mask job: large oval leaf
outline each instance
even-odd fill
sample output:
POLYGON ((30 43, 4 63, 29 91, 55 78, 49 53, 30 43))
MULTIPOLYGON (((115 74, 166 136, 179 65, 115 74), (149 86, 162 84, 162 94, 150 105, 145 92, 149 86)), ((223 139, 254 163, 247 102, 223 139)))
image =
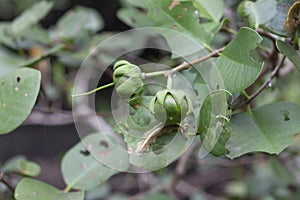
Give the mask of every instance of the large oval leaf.
MULTIPOLYGON (((179 33, 173 35, 172 32, 160 30, 159 33, 164 36, 168 43, 172 51, 182 56, 194 54, 194 53, 206 48, 210 49, 209 45, 213 38, 213 34, 206 31, 199 23, 199 11, 193 7, 192 2, 181 2, 177 6, 173 1, 169 0, 162 1, 160 0, 150 0, 148 6, 149 4, 149 10, 148 14, 149 18, 155 22, 155 26, 162 28, 165 28, 178 31, 179 33), (194 44, 190 45, 191 41, 187 45, 187 36, 189 36, 189 40, 193 40, 194 44), (185 38, 180 35, 180 33, 184 34, 185 38), (189 46, 189 48, 184 48, 182 47, 189 46)), ((172 56, 176 57, 175 55, 172 56)))
MULTIPOLYGON (((17 54, 13 52, 6 49, 7 48, 0 47, 0 78, 6 74, 21 67, 26 61, 24 58, 17 54)), ((0 33, 1 31, 1 24, 0 26, 0 33)), ((0 39, 1 37, 1 32, 0 34, 0 39)), ((3 39, 7 41, 5 38, 3 39)))
POLYGON ((228 112, 227 97, 225 91, 217 91, 212 93, 206 97, 201 107, 199 114, 198 132, 200 136, 202 143, 202 147, 205 148, 200 150, 201 156, 207 153, 205 151, 211 152, 210 153, 215 156, 220 156, 225 154, 227 150, 226 151, 225 145, 230 135, 230 133, 224 128, 228 122, 223 118, 228 118, 229 113, 228 112))
POLYGON ((153 24, 153 22, 148 18, 146 13, 143 12, 138 9, 134 8, 124 8, 117 11, 117 17, 129 26, 136 28, 141 27, 147 27, 145 26, 151 27, 153 24))
POLYGON ((94 33, 98 31, 104 27, 104 22, 100 14, 95 10, 91 8, 81 7, 82 6, 77 6, 76 8, 70 11, 63 16, 58 22, 54 32, 56 37, 63 39, 72 39, 77 38, 80 36, 85 36, 88 32, 94 33))
POLYGON ((21 68, 23 69, 18 69, 6 75, 0 79, 0 134, 4 134, 8 133, 12 131, 20 125, 27 117, 30 113, 34 105, 39 91, 40 85, 41 75, 39 71, 34 69, 26 68, 21 68))
POLYGON ((52 8, 54 4, 51 2, 43 1, 41 1, 24 11, 21 15, 14 19, 11 25, 11 28, 12 34, 16 35, 20 33, 22 33, 23 30, 28 28, 33 25, 34 25, 49 13, 49 12, 52 8))
POLYGON ((40 181, 33 179, 29 178, 25 178, 20 181, 21 182, 17 185, 14 196, 16 200, 71 200, 83 200, 84 198, 84 192, 82 191, 75 192, 69 193, 65 193, 54 187, 50 185, 40 181))
POLYGON ((256 80, 260 73, 264 64, 256 61, 250 56, 250 52, 256 48, 258 44, 262 41, 262 37, 255 31, 246 27, 244 27, 239 30, 238 34, 235 39, 228 44, 222 54, 217 61, 217 66, 223 79, 225 87, 228 90, 232 93, 241 91, 249 86, 256 80))
POLYGON ((67 152, 62 161, 62 172, 64 179, 67 184, 67 188, 73 188, 78 189, 89 190, 93 189, 101 184, 115 174, 128 169, 129 165, 128 160, 128 156, 127 152, 120 153, 120 149, 119 149, 110 142, 114 140, 113 136, 106 135, 99 133, 91 134, 82 139, 82 143, 79 143, 67 152), (114 168, 105 165, 101 162, 115 164, 114 168))
POLYGON ((234 115, 230 121, 229 128, 231 131, 231 135, 226 147, 229 151, 228 157, 233 159, 249 152, 266 152, 272 154, 279 154, 284 149, 293 144, 292 136, 295 134, 300 132, 300 106, 290 103, 278 102, 257 108, 251 111, 251 113, 242 113, 234 115))

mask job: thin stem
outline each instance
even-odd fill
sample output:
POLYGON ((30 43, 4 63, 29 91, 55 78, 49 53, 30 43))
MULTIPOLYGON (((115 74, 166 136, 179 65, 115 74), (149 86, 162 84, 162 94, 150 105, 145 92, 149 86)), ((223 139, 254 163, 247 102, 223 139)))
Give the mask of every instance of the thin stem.
POLYGON ((209 94, 214 94, 219 92, 222 91, 226 93, 230 96, 233 96, 233 94, 227 90, 225 89, 217 89, 219 90, 215 90, 209 94))
POLYGON ((240 104, 233 109, 237 109, 246 104, 248 104, 252 102, 252 100, 254 100, 264 89, 268 87, 269 83, 273 80, 278 73, 286 58, 286 56, 283 56, 283 57, 280 62, 274 69, 271 74, 271 75, 263 84, 257 91, 250 96, 249 97, 248 99, 240 104))
POLYGON ((268 38, 271 40, 272 40, 272 41, 274 45, 275 48, 276 45, 276 38, 272 36, 272 35, 267 32, 263 31, 265 30, 258 29, 257 31, 259 34, 268 38))
POLYGON ((2 172, 0 172, 0 182, 1 182, 5 185, 6 185, 9 190, 14 193, 15 190, 11 183, 6 179, 4 173, 2 172))
POLYGON ((296 47, 294 48, 298 49, 299 47, 299 41, 298 43, 299 40, 298 39, 300 35, 300 33, 299 29, 297 29, 293 39, 294 39, 294 43, 296 47))
POLYGON ((242 90, 241 93, 247 100, 250 98, 246 91, 244 90, 242 90))
POLYGON ((170 70, 165 70, 156 72, 144 73, 142 75, 143 78, 148 78, 160 76, 162 75, 167 76, 171 75, 182 70, 188 69, 191 66, 195 64, 200 63, 206 60, 216 56, 219 56, 221 52, 226 48, 224 47, 221 48, 216 50, 215 50, 208 54, 193 61, 189 62, 184 62, 181 64, 175 67, 170 70))
POLYGON ((64 47, 65 49, 65 46, 61 44, 60 44, 56 46, 47 51, 43 54, 39 56, 33 58, 29 60, 23 64, 21 65, 24 66, 30 66, 35 64, 42 60, 59 51, 63 49, 64 47))
POLYGON ((238 33, 238 32, 228 27, 223 27, 222 29, 234 35, 237 35, 238 33))
POLYGON ((170 89, 172 88, 172 75, 169 75, 167 78, 167 88, 170 89))
POLYGON ((169 71, 170 70, 164 70, 162 71, 152 72, 146 73, 142 73, 142 77, 143 79, 147 78, 151 78, 160 76, 165 75, 165 73, 169 71))
POLYGON ((73 185, 69 185, 62 191, 65 193, 71 192, 69 191, 72 189, 73 185))
POLYGON ((104 89, 114 86, 116 84, 113 82, 108 84, 107 84, 99 87, 90 91, 86 92, 87 93, 75 94, 71 95, 72 97, 76 97, 89 95, 101 90, 104 89))

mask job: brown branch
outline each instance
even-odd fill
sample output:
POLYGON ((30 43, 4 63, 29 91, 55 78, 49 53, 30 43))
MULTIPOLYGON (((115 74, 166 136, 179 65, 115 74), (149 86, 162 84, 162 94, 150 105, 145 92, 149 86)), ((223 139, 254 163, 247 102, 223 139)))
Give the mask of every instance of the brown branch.
POLYGON ((154 72, 146 73, 142 73, 142 78, 149 78, 158 76, 163 75, 166 77, 167 77, 174 74, 175 73, 180 71, 183 70, 187 69, 191 66, 195 64, 200 63, 213 57, 219 56, 221 52, 226 48, 224 47, 221 48, 216 50, 215 50, 208 54, 193 61, 189 62, 184 62, 181 64, 169 70, 165 70, 154 72))
POLYGON ((1 182, 5 185, 6 185, 9 190, 11 190, 11 191, 13 194, 15 190, 14 186, 10 183, 11 182, 7 180, 5 174, 2 172, 0 172, 0 182, 1 182))
POLYGON ((257 31, 259 34, 268 38, 271 40, 272 40, 272 41, 274 45, 275 48, 276 46, 276 38, 274 37, 269 33, 264 31, 265 30, 259 29, 257 31))
POLYGON ((224 47, 221 48, 216 50, 215 50, 208 54, 202 57, 190 62, 184 62, 178 66, 170 70, 169 71, 169 72, 171 75, 182 70, 187 69, 191 66, 195 64, 200 63, 206 60, 216 56, 219 56, 221 52, 226 48, 224 47))

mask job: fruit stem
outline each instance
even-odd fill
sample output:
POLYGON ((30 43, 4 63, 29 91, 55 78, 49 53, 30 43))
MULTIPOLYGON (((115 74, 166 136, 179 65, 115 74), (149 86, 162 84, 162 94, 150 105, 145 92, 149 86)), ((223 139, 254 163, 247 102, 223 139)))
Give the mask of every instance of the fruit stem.
POLYGON ((113 82, 108 84, 107 84, 99 87, 90 91, 86 92, 87 93, 75 94, 71 95, 73 99, 74 96, 75 97, 84 96, 92 94, 103 89, 105 89, 109 87, 113 86, 116 84, 113 82))
POLYGON ((167 88, 170 89, 172 88, 172 77, 171 76, 173 75, 168 75, 167 80, 167 88))

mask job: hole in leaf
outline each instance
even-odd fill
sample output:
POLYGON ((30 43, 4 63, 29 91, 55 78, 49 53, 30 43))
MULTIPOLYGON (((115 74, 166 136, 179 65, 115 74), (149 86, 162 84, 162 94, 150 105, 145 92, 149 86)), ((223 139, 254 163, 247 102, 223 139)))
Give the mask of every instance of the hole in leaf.
POLYGON ((101 140, 100 143, 100 145, 105 147, 106 148, 110 147, 109 146, 107 142, 103 140, 101 140))
POLYGON ((22 79, 18 76, 17 75, 16 81, 19 83, 21 80, 22 79))
POLYGON ((287 110, 282 110, 281 112, 284 118, 284 121, 289 121, 290 119, 289 115, 289 111, 287 110))
POLYGON ((80 153, 85 156, 89 156, 90 154, 90 152, 86 149, 82 150, 81 149, 80 153))
POLYGON ((287 116, 285 116, 284 121, 289 121, 291 119, 287 116))
POLYGON ((288 187, 288 189, 292 192, 297 192, 298 188, 297 186, 293 184, 289 184, 288 187))

